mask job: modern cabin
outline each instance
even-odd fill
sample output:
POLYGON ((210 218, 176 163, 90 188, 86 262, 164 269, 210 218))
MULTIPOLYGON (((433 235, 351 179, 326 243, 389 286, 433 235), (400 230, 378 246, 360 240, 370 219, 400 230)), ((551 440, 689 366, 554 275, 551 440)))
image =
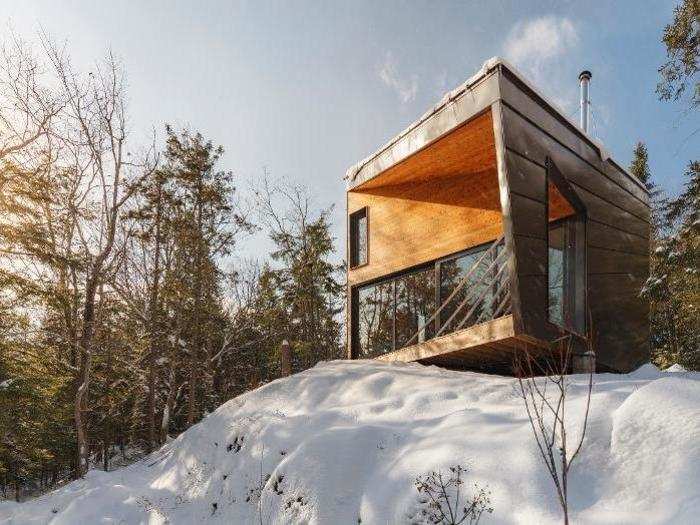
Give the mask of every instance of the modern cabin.
POLYGON ((507 371, 516 353, 526 348, 546 351, 554 340, 567 333, 592 337, 596 352, 596 370, 627 372, 648 359, 648 306, 638 294, 648 274, 649 198, 646 187, 610 158, 604 148, 532 87, 513 67, 500 59, 489 59, 477 74, 448 94, 430 111, 373 154, 347 171, 348 357, 420 362, 456 368, 507 371))

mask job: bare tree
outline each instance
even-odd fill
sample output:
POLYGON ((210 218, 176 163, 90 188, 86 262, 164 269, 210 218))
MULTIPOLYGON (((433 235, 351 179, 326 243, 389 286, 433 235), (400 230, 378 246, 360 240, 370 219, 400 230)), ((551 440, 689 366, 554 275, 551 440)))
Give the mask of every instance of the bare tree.
POLYGON ((26 160, 36 156, 36 149, 27 151, 47 136, 53 120, 62 109, 64 103, 59 93, 47 86, 45 75, 38 60, 33 55, 31 47, 19 38, 14 32, 10 31, 9 36, 0 49, 0 161, 13 156, 22 156, 26 160))
MULTIPOLYGON (((514 366, 520 390, 531 427, 540 455, 554 484, 559 502, 564 514, 564 524, 569 524, 568 493, 569 474, 572 464, 581 450, 585 437, 589 413, 593 381, 593 366, 589 367, 584 417, 578 434, 573 441, 568 433, 571 422, 567 420, 567 397, 570 384, 568 376, 571 369, 574 347, 576 342, 573 335, 568 335, 552 343, 552 352, 547 355, 534 355, 526 345, 516 354, 514 366)), ((590 336, 584 341, 589 352, 593 350, 590 336)))
POLYGON ((342 310, 343 285, 337 280, 342 266, 331 261, 335 248, 330 227, 330 219, 333 207, 322 209, 316 208, 308 189, 302 186, 272 181, 266 171, 254 191, 256 205, 259 211, 261 223, 267 228, 270 240, 276 245, 270 257, 274 262, 274 274, 287 326, 280 326, 278 345, 282 339, 291 339, 296 368, 306 369, 322 359, 338 359, 341 355, 341 347, 339 343, 341 329, 337 316, 342 310))
POLYGON ((120 212, 141 181, 154 171, 156 163, 154 146, 138 159, 127 148, 128 129, 125 102, 125 81, 121 66, 111 53, 86 76, 75 71, 64 48, 59 48, 44 32, 41 36, 42 45, 57 81, 64 104, 59 121, 49 132, 62 146, 62 161, 67 163, 73 172, 79 175, 90 213, 74 219, 85 263, 81 318, 81 330, 79 338, 80 355, 74 403, 74 416, 77 439, 77 475, 87 472, 89 458, 88 442, 83 414, 90 381, 93 336, 95 331, 95 308, 98 291, 115 263, 115 243, 120 212))

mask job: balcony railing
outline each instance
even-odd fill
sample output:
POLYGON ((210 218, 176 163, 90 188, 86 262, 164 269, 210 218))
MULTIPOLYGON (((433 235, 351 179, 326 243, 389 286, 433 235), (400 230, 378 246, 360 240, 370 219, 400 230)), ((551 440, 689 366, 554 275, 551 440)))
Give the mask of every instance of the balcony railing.
POLYGON ((508 270, 510 256, 505 247, 504 237, 501 236, 486 250, 466 272, 451 292, 442 302, 429 319, 422 324, 404 346, 409 346, 422 341, 425 328, 439 320, 439 328, 435 334, 435 337, 507 315, 511 312, 510 276, 508 270), (452 312, 443 322, 441 315, 448 313, 456 302, 452 312))

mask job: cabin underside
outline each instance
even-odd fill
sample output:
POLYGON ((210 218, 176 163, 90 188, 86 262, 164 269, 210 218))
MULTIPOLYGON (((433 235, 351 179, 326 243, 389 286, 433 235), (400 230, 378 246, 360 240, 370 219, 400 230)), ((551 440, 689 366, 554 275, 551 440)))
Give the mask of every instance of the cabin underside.
POLYGON ((483 322, 427 341, 397 350, 377 357, 377 360, 410 362, 416 361, 429 365, 435 365, 453 369, 469 369, 505 373, 512 371, 513 364, 517 359, 519 353, 527 352, 532 358, 538 358, 548 354, 549 349, 547 344, 516 333, 513 321, 513 316, 509 314, 492 320, 483 322))

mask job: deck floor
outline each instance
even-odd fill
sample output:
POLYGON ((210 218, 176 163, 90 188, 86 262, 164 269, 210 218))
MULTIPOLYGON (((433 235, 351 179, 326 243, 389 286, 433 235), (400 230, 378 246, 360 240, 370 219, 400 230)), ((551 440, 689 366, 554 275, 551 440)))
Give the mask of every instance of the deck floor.
POLYGON ((516 334, 512 314, 485 322, 417 344, 406 347, 377 357, 378 360, 408 362, 415 361, 453 368, 472 368, 476 369, 493 368, 509 368, 517 352, 527 349, 531 352, 540 353, 546 349, 545 344, 523 336, 516 334))

